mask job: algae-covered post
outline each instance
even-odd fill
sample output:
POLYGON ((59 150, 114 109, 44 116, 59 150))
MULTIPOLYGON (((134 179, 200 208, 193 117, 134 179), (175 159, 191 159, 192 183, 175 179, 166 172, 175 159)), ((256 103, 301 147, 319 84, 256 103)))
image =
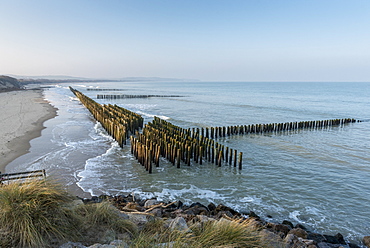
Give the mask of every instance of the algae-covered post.
POLYGON ((239 170, 243 169, 242 168, 242 158, 243 152, 240 152, 239 155, 239 170))

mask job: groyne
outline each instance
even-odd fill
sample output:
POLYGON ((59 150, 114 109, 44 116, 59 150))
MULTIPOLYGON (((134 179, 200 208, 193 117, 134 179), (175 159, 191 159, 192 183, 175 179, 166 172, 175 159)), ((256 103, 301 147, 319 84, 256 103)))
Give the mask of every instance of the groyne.
POLYGON ((281 123, 259 124, 242 125, 232 126, 209 127, 203 128, 193 128, 192 131, 195 135, 199 135, 208 138, 215 139, 221 137, 226 137, 234 135, 260 134, 265 133, 300 130, 301 129, 321 129, 336 126, 341 126, 349 123, 360 122, 356 120, 351 118, 346 118, 344 119, 337 119, 323 120, 311 121, 291 122, 281 123))
POLYGON ((129 135, 134 133, 143 127, 144 119, 140 115, 128 110, 115 105, 107 104, 109 105, 102 105, 96 102, 82 93, 70 87, 70 89, 81 102, 91 113, 98 122, 100 122, 103 127, 118 143, 121 147, 126 144, 126 140, 128 139, 129 135))
MULTIPOLYGON (((153 165, 159 167, 160 156, 164 158, 180 169, 181 164, 190 166, 192 160, 194 164, 202 165, 203 161, 207 161, 221 168, 222 164, 236 167, 241 171, 243 153, 217 142, 218 138, 234 135, 260 134, 265 133, 288 131, 292 131, 302 129, 322 129, 334 126, 339 126, 351 123, 358 122, 353 118, 313 121, 309 121, 278 123, 242 125, 232 126, 197 128, 191 128, 185 129, 157 117, 143 127, 144 119, 140 115, 118 106, 109 104, 105 105, 101 105, 77 90, 69 88, 92 114, 96 120, 100 122, 103 127, 118 143, 122 148, 126 143, 127 139, 130 138, 131 152, 139 162, 151 174, 153 170, 153 165)), ((110 96, 126 98, 165 97, 181 97, 173 95, 100 95, 111 99, 110 96)))
POLYGON ((125 91, 128 89, 119 89, 113 88, 115 89, 103 88, 87 88, 87 91, 125 91))
POLYGON ((110 95, 99 95, 98 93, 97 98, 98 99, 118 99, 135 98, 142 98, 159 97, 183 97, 179 95, 129 95, 125 94, 121 95, 116 94, 110 95))
POLYGON ((146 169, 151 174, 153 164, 158 167, 159 165, 159 158, 160 156, 165 158, 180 169, 181 163, 190 166, 191 161, 201 165, 204 160, 215 164, 220 167, 224 162, 235 167, 242 169, 242 152, 240 152, 238 157, 238 151, 225 146, 212 139, 198 135, 197 133, 191 131, 191 129, 184 129, 168 122, 157 117, 154 117, 154 121, 147 123, 141 133, 136 132, 136 138, 131 135, 131 152, 146 169))

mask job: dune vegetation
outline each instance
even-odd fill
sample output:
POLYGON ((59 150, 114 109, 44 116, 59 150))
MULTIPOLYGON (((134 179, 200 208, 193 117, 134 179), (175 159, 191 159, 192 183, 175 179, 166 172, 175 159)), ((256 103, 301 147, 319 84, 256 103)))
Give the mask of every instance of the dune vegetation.
POLYGON ((76 202, 76 197, 69 195, 60 185, 50 180, 30 180, 25 182, 11 183, 7 185, 3 184, 0 188, 0 247, 57 247, 66 242, 78 242, 86 246, 105 241, 109 242, 118 239, 123 241, 118 247, 198 247, 265 247, 257 235, 249 230, 246 225, 232 221, 219 221, 192 224, 187 231, 168 228, 164 219, 160 218, 155 218, 142 225, 135 223, 124 217, 121 212, 108 201, 97 203, 85 204, 80 200, 76 202))

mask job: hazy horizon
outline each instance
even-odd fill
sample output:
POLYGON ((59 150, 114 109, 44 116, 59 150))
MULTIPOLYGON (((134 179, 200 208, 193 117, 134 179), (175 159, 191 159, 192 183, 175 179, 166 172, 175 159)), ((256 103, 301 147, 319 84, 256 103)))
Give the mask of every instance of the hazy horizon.
POLYGON ((0 75, 37 76, 66 76, 92 78, 158 77, 163 78, 193 79, 204 81, 289 82, 370 82, 370 2, 365 0, 347 1, 342 0, 308 1, 237 0, 233 1, 212 0, 196 1, 192 0, 180 1, 158 0, 119 1, 71 0, 60 1, 34 0, 6 0, 0 2, 2 13, 0 17, 2 38, 0 42, 0 75))

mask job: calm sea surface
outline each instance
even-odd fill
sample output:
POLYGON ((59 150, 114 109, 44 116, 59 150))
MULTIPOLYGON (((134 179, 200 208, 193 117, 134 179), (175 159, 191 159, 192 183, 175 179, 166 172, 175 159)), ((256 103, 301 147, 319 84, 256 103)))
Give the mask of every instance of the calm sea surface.
POLYGON ((7 168, 7 172, 46 168, 48 174, 60 179, 69 187, 76 185, 92 195, 108 194, 112 195, 133 193, 145 197, 156 197, 164 201, 179 200, 188 203, 194 202, 224 204, 246 212, 251 210, 270 221, 291 220, 294 224, 301 223, 311 230, 327 234, 341 233, 350 241, 358 242, 366 235, 370 235, 370 87, 370 83, 235 83, 219 82, 215 83, 199 82, 104 82, 95 83, 62 84, 45 90, 45 97, 58 109, 58 116, 46 122, 42 136, 31 141, 31 152, 12 162, 7 168), (364 122, 316 130, 304 130, 228 137, 216 140, 229 147, 243 152, 243 171, 225 165, 219 168, 212 164, 184 166, 179 170, 163 159, 150 176, 130 153, 129 145, 122 149, 110 138, 68 89, 69 84, 100 103, 112 103, 141 114, 147 123, 157 116, 183 128, 240 125, 346 118, 355 118, 364 122), (182 95, 177 98, 139 98, 114 100, 96 100, 96 94, 182 95), (117 88, 126 90, 119 92, 87 91, 87 88, 117 88), (274 219, 265 217, 270 214, 274 219))

